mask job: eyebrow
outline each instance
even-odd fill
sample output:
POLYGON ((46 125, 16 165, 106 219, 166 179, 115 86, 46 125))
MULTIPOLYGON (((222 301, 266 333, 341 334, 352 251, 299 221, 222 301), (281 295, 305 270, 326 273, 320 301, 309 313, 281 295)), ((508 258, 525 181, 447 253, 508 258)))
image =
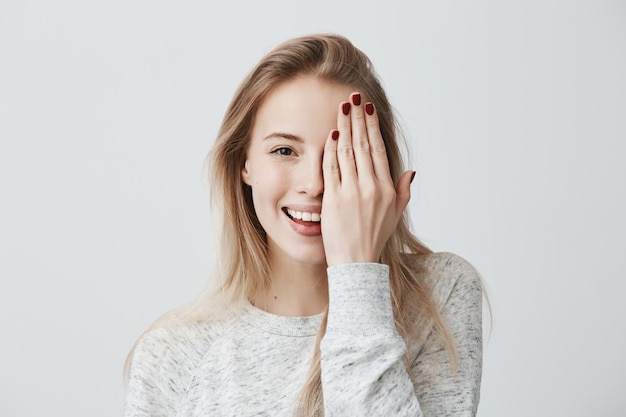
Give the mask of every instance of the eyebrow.
POLYGON ((301 143, 305 141, 300 137, 292 134, 280 132, 275 132, 273 133, 268 134, 270 135, 265 136, 263 140, 265 140, 273 138, 281 138, 289 140, 292 140, 301 143))

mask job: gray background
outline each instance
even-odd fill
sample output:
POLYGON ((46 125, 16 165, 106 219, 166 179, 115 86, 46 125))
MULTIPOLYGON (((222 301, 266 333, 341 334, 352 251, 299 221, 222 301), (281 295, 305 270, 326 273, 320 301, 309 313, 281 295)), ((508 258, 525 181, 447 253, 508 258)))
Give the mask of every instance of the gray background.
POLYGON ((626 231, 626 4, 622 1, 446 1, 432 2, 308 1, 221 2, 216 6, 207 1, 0 1, 0 416, 113 416, 122 414, 124 395, 121 385, 122 361, 135 338, 157 315, 190 299, 203 287, 210 266, 211 230, 202 164, 233 91, 252 65, 277 42, 296 35, 318 31, 335 31, 347 35, 372 58, 401 117, 413 150, 411 165, 419 172, 410 209, 419 236, 435 250, 456 252, 470 260, 485 277, 495 314, 495 327, 486 347, 480 416, 619 416, 626 407, 624 391, 626 231))

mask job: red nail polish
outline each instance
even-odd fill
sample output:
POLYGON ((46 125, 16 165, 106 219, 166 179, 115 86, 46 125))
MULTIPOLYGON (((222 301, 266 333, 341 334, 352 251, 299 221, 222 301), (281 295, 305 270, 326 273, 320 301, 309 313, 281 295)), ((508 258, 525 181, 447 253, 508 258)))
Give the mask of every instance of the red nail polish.
POLYGON ((365 110, 368 115, 373 115, 374 111, 374 107, 372 103, 366 103, 365 106, 365 110))
POLYGON ((348 115, 350 111, 350 103, 345 102, 347 103, 343 103, 342 107, 342 111, 344 115, 348 115))
POLYGON ((353 104, 357 106, 361 104, 361 95, 358 93, 357 93, 352 96, 352 100, 353 104))
POLYGON ((339 131, 337 130, 333 130, 332 134, 331 135, 332 139, 334 140, 338 140, 339 136, 339 131))

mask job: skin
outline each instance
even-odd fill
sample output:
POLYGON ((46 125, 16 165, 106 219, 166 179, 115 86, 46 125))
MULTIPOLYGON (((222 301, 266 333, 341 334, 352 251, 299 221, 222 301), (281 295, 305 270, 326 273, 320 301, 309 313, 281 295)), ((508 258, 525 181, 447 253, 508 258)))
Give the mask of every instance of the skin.
POLYGON ((364 98, 359 104, 351 87, 330 82, 307 75, 284 82, 275 88, 262 103, 257 112, 242 174, 243 181, 251 187, 256 214, 267 233, 269 257, 272 277, 270 287, 261 299, 251 301, 268 312, 288 316, 307 316, 322 313, 328 303, 326 267, 345 263, 364 262, 378 262, 384 245, 393 232, 410 198, 411 171, 405 172, 394 187, 376 114, 367 115, 364 98), (286 212, 287 208, 322 214, 320 223, 292 219, 286 212), (349 106, 349 115, 343 113, 344 106, 349 106))

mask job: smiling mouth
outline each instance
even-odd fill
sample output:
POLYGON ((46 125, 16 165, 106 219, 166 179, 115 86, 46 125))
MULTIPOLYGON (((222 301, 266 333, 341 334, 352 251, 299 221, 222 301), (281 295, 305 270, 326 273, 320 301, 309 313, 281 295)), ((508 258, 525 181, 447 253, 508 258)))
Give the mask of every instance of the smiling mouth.
POLYGON ((293 221, 300 224, 307 225, 318 225, 321 221, 321 214, 319 213, 306 212, 294 210, 284 207, 283 212, 293 221))

